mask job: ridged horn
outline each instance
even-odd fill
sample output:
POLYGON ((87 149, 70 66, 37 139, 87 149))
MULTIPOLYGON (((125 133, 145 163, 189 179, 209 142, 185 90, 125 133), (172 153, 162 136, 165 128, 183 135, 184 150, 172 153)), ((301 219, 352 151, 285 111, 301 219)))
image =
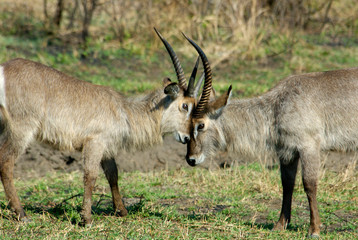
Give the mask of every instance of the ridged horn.
POLYGON ((188 87, 184 94, 186 96, 190 97, 194 97, 195 80, 198 67, 200 58, 199 55, 197 59, 191 75, 189 81, 188 87))
POLYGON ((156 28, 154 26, 154 29, 157 34, 163 43, 167 50, 170 56, 174 66, 178 80, 179 87, 185 90, 187 89, 187 86, 184 72, 179 60, 173 49, 170 44, 166 41, 156 28))
POLYGON ((198 53, 203 63, 205 76, 204 85, 201 97, 199 102, 197 106, 193 111, 193 117, 195 118, 199 118, 203 116, 205 112, 205 110, 209 101, 211 91, 212 87, 212 73, 211 69, 210 64, 205 54, 201 48, 192 40, 189 38, 183 33, 182 33, 187 40, 192 44, 198 53))

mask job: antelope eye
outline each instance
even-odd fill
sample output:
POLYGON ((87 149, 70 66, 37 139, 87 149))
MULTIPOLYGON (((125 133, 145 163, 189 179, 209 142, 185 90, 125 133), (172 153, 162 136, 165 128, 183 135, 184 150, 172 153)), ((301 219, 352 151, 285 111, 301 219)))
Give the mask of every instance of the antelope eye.
POLYGON ((198 130, 200 130, 204 129, 205 125, 204 123, 200 123, 198 126, 198 130))
POLYGON ((183 103, 182 108, 187 111, 188 111, 188 105, 185 103, 183 103))

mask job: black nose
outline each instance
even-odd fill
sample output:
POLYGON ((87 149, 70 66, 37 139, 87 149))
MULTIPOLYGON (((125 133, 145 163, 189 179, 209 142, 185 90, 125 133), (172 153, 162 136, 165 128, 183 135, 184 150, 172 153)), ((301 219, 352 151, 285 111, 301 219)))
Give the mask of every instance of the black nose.
POLYGON ((183 144, 187 144, 189 142, 190 138, 186 136, 185 135, 183 144))
POLYGON ((187 156, 186 155, 186 160, 189 165, 193 167, 196 166, 196 160, 192 158, 190 158, 187 156))

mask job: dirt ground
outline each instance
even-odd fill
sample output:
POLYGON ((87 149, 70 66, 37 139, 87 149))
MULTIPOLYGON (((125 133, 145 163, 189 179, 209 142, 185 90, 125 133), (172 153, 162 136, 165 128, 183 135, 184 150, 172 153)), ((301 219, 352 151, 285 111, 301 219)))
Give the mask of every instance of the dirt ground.
MULTIPOLYGON (((82 170, 81 154, 78 152, 61 152, 53 149, 49 146, 42 144, 35 143, 29 147, 23 155, 17 160, 14 173, 16 178, 25 179, 44 176, 51 171, 58 171, 69 172, 77 170, 82 170)), ((162 145, 156 146, 144 151, 139 151, 132 153, 124 153, 117 157, 116 161, 120 172, 140 171, 145 172, 168 169, 168 170, 177 169, 184 167, 189 167, 185 160, 186 146, 180 143, 176 142, 172 136, 166 136, 162 145)), ((356 153, 340 153, 330 152, 326 154, 322 154, 322 162, 324 167, 333 171, 340 172, 352 167, 358 167, 356 153)), ((224 166, 230 166, 234 164, 239 164, 251 161, 235 156, 228 156, 225 154, 220 154, 216 157, 205 161, 200 167, 212 169, 217 169, 224 166)))

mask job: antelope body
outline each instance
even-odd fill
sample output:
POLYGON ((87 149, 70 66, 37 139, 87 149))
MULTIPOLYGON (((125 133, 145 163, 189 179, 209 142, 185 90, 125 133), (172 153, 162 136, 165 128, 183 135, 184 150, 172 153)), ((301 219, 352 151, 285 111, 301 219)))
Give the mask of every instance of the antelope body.
MULTIPOLYGON (((218 150, 222 150, 242 154, 255 155, 259 157, 274 157, 279 158, 283 191, 282 207, 280 217, 274 228, 276 230, 284 230, 290 221, 292 197, 297 169, 299 160, 301 165, 304 189, 307 195, 310 209, 310 221, 309 236, 319 236, 321 223, 319 216, 316 197, 320 165, 320 151, 333 150, 345 151, 358 149, 358 68, 348 69, 291 76, 283 80, 275 87, 261 96, 249 99, 229 101, 231 88, 221 97, 211 102, 207 99, 201 99, 198 105, 202 105, 201 109, 194 109, 190 131, 190 140, 188 145, 186 159, 189 165, 194 166, 204 161, 206 157, 214 155, 218 150)), ((211 69, 204 53, 196 46, 204 62, 206 77, 211 79, 211 69)))
POLYGON ((82 157, 84 165, 84 192, 82 218, 84 224, 89 225, 91 221, 91 197, 100 166, 102 167, 111 188, 114 210, 121 216, 127 215, 127 211, 124 206, 118 188, 118 177, 117 168, 114 158, 120 150, 126 150, 141 149, 161 142, 163 134, 175 132, 176 138, 184 143, 188 140, 188 136, 183 135, 183 130, 194 104, 193 91, 193 77, 189 82, 189 87, 187 87, 183 71, 177 58, 171 47, 161 35, 157 32, 167 49, 173 61, 178 78, 178 83, 172 83, 168 78, 163 79, 164 88, 153 92, 143 97, 127 98, 108 87, 96 85, 70 77, 54 69, 38 63, 22 59, 15 59, 0 65, 0 174, 6 195, 18 218, 26 220, 25 212, 21 206, 13 181, 13 174, 14 162, 33 139, 49 143, 60 149, 72 150, 74 149, 82 151, 82 157))

